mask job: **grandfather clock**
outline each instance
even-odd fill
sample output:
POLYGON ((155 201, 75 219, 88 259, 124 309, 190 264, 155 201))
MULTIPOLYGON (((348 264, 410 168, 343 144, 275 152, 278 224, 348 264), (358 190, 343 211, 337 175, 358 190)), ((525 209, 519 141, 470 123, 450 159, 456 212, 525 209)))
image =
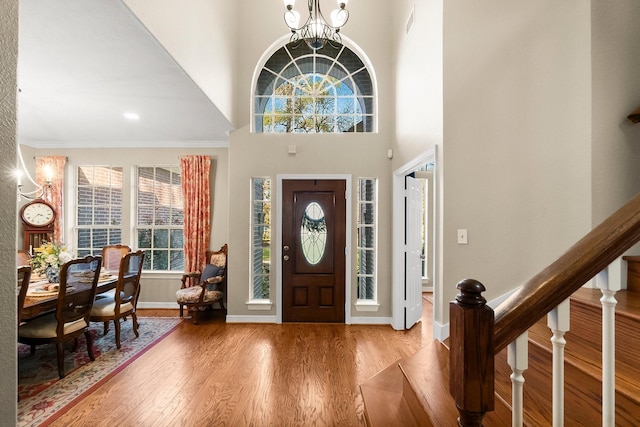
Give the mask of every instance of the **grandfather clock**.
POLYGON ((49 203, 43 199, 36 199, 24 205, 21 209, 20 216, 23 223, 24 237, 24 250, 29 252, 31 248, 39 247, 45 241, 51 242, 53 238, 54 226, 56 215, 54 207, 49 203))

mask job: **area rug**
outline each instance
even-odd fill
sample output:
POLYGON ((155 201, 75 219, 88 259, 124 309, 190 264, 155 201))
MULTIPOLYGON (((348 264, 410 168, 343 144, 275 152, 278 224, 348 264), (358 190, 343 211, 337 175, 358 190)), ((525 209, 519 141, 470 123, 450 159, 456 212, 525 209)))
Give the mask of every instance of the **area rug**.
POLYGON ((65 352, 65 377, 61 381, 58 377, 55 345, 45 345, 36 347, 36 354, 31 356, 29 346, 18 344, 18 419, 17 426, 39 426, 46 425, 70 408, 85 396, 143 354, 172 331, 183 320, 178 318, 162 317, 139 317, 139 338, 135 337, 131 327, 131 319, 123 323, 121 330, 121 350, 116 349, 113 323, 107 335, 103 335, 103 323, 92 323, 90 331, 94 338, 94 349, 95 361, 91 362, 88 356, 84 336, 79 340, 77 352, 71 352, 71 344, 65 352))

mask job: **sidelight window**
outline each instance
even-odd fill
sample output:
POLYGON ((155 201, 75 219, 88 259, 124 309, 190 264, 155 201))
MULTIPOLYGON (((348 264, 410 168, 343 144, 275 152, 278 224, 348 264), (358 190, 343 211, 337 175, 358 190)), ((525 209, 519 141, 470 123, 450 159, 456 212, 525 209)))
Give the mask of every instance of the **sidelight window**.
POLYGON ((271 178, 252 178, 251 182, 252 200, 251 241, 251 260, 252 264, 251 277, 251 294, 253 300, 268 300, 270 296, 270 263, 271 259, 270 255, 271 251, 271 178))
POLYGON ((357 291, 359 300, 376 300, 376 239, 377 217, 377 179, 373 178, 358 178, 358 194, 357 207, 358 211, 357 226, 357 291))

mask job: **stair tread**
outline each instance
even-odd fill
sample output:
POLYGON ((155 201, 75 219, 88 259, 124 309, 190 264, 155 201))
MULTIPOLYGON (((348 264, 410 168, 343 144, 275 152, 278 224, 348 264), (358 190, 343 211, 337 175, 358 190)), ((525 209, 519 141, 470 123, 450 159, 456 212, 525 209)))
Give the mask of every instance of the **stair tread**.
MULTIPOLYGON (((457 419, 458 413, 455 402, 449 393, 449 351, 441 342, 434 341, 413 355, 401 361, 400 367, 409 386, 405 391, 405 396, 409 391, 415 393, 415 397, 429 415, 433 424, 438 426, 455 425, 452 421, 457 419), (450 397, 444 400, 442 396, 450 397)), ((510 409, 504 405, 503 401, 496 397, 494 411, 487 413, 484 418, 484 424, 494 426, 511 426, 511 416, 510 409)))
POLYGON ((359 386, 365 406, 368 425, 371 427, 380 426, 398 427, 403 426, 421 426, 430 427, 432 424, 426 418, 426 414, 421 420, 414 415, 403 396, 403 376, 398 364, 398 361, 383 370, 359 386))
MULTIPOLYGON (((599 348, 589 347, 580 342, 580 339, 575 336, 571 337, 567 334, 567 343, 565 349, 565 361, 582 370, 601 381, 602 375, 601 353, 599 348)), ((640 396, 640 386, 637 381, 640 376, 640 370, 638 366, 629 364, 616 360, 616 383, 620 391, 631 395, 640 396)), ((529 330, 530 335, 530 339, 533 343, 549 352, 552 352, 552 346, 549 340, 551 336, 551 331, 544 325, 537 324, 529 330), (546 329, 547 335, 543 334, 543 329, 546 329), (540 339, 546 336, 546 340, 540 339)))
MULTIPOLYGON (((594 425, 601 415, 601 383, 602 379, 601 360, 602 331, 600 299, 603 295, 599 289, 582 288, 571 297, 571 311, 570 330, 565 335, 565 378, 572 380, 565 382, 565 424, 570 425, 594 425)), ((640 319, 640 292, 621 291, 616 293, 616 381, 616 422, 620 425, 637 425, 637 414, 640 407, 640 385, 636 382, 640 375, 640 368, 633 358, 640 350, 640 339, 636 337, 640 319)), ((525 419, 536 425, 550 424, 551 419, 532 422, 532 417, 549 417, 551 413, 551 398, 552 344, 550 340, 552 333, 547 324, 547 317, 543 316, 529 331, 529 367, 525 372, 525 400, 536 404, 525 404, 525 419)), ((509 377, 511 370, 507 364, 506 350, 496 356, 496 390, 506 401, 510 402, 511 385, 509 377)))
MULTIPOLYGON (((416 353, 387 368, 361 386, 369 426, 388 426, 405 425, 409 426, 454 425, 459 414, 449 393, 449 350, 441 343, 435 340, 416 353)), ((566 425, 594 425, 601 410, 601 319, 591 320, 591 316, 599 316, 602 292, 598 289, 580 288, 571 298, 572 314, 570 330, 565 336, 567 343, 565 348, 566 378, 574 378, 577 382, 566 384, 566 425), (581 307, 574 317, 574 307, 581 307)), ((616 420, 626 425, 634 425, 640 405, 640 386, 636 379, 640 377, 640 367, 633 358, 640 350, 640 336, 636 339, 640 318, 640 292, 628 291, 616 292, 616 347, 622 346, 626 351, 616 351, 616 420)), ((530 352, 530 370, 526 371, 525 398, 525 423, 529 425, 550 425, 551 401, 551 333, 544 317, 529 330, 530 352)), ((506 363, 506 348, 496 358, 496 391, 495 410, 485 416, 483 425, 506 426, 511 425, 510 400, 510 369, 506 363)))
MULTIPOLYGON (((414 354, 391 365, 360 385, 367 420, 369 427, 384 426, 414 426, 418 427, 445 426, 457 426, 458 412, 454 401, 449 392, 449 351, 440 341, 433 341, 414 354), (416 389, 412 389, 411 382, 416 389)), ((496 410, 485 414, 484 424, 492 426, 511 426, 511 411, 502 400, 496 396, 495 404, 496 410)))
MULTIPOLYGON (((600 298, 602 294, 599 289, 582 288, 572 296, 572 319, 570 326, 570 330, 565 336, 567 343, 565 349, 565 361, 584 371, 600 381, 602 380, 601 325, 601 320, 596 321, 594 326, 597 330, 589 336, 585 336, 585 332, 581 329, 590 326, 579 322, 574 322, 573 317, 580 315, 579 304, 589 304, 595 312, 599 313, 601 309, 600 298)), ((629 341, 631 335, 635 335, 635 330, 634 324, 636 320, 640 322, 640 317, 635 313, 640 311, 640 293, 623 291, 616 294, 617 306, 616 304, 617 341, 623 336, 629 341), (621 330, 620 323, 626 320, 631 323, 632 331, 621 330)), ((616 384, 618 391, 625 394, 634 399, 640 395, 640 384, 636 381, 640 376, 640 367, 634 359, 628 360, 629 355, 622 351, 616 351, 616 384)), ((550 340, 552 333, 546 324, 546 316, 529 330, 529 341, 551 352, 552 346, 550 340)), ((626 344, 618 342, 617 345, 626 344)))
MULTIPOLYGON (((640 292, 623 290, 618 292, 614 295, 617 301, 616 308, 616 314, 618 315, 631 317, 640 321, 640 292)), ((600 299, 602 296, 600 289, 588 288, 583 287, 574 293, 571 298, 577 300, 600 307, 601 305, 600 299)))

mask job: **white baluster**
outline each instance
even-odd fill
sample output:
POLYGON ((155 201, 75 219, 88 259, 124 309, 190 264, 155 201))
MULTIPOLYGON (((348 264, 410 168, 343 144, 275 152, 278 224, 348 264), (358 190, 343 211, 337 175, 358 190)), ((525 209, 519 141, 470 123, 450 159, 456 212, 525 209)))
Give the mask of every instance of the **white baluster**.
POLYGON ((603 427, 615 427, 615 309, 617 302, 615 295, 617 291, 626 287, 626 262, 619 258, 596 276, 596 286, 602 291, 602 296, 600 300, 602 307, 602 424, 603 427))
POLYGON ((508 363, 512 370, 510 377, 512 384, 512 427, 521 427, 523 424, 523 391, 525 379, 522 374, 528 367, 528 332, 525 332, 514 341, 509 344, 508 349, 508 363))
POLYGON ((566 343, 564 336, 566 332, 570 330, 570 300, 567 299, 547 314, 547 324, 553 334, 551 338, 553 353, 552 382, 552 411, 553 427, 559 427, 564 426, 564 350, 566 343))
POLYGON ((615 296, 616 291, 604 289, 600 289, 603 295, 600 300, 602 305, 602 376, 603 380, 602 385, 602 414, 603 418, 602 423, 603 427, 613 427, 615 424, 615 307, 617 303, 615 296))

